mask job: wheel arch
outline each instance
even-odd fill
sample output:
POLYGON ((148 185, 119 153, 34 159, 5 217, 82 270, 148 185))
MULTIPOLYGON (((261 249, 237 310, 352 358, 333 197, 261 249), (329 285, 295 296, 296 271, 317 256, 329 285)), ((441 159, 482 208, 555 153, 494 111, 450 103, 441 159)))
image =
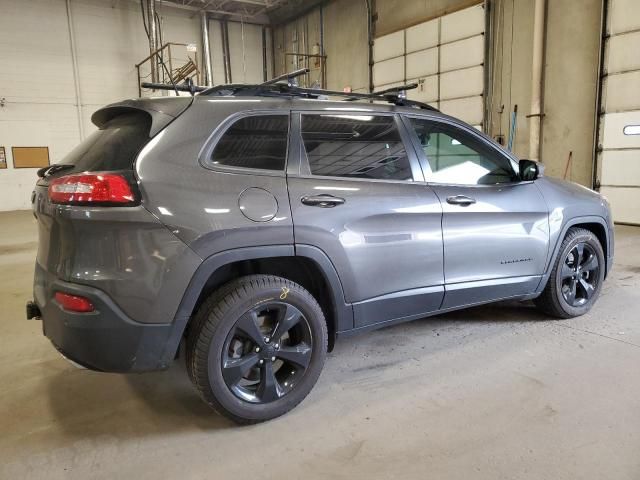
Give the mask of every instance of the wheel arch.
POLYGON ((174 319, 172 331, 163 357, 169 360, 175 356, 192 317, 202 302, 214 291, 222 285, 236 278, 251 274, 270 274, 283 277, 298 283, 311 292, 319 303, 325 315, 329 337, 329 352, 334 346, 337 331, 353 329, 353 315, 351 306, 346 304, 341 283, 334 266, 324 252, 312 246, 300 246, 285 245, 281 246, 266 246, 242 248, 224 251, 209 257, 203 261, 196 271, 181 301, 174 319))
POLYGON ((590 231, 595 234, 602 246, 605 260, 605 279, 610 267, 608 263, 610 244, 609 232, 606 221, 603 217, 597 216, 582 216, 572 218, 567 221, 562 228, 560 233, 557 237, 543 276, 537 289, 537 293, 542 292, 549 278, 551 271, 559 253, 560 247, 570 228, 579 227, 590 231))

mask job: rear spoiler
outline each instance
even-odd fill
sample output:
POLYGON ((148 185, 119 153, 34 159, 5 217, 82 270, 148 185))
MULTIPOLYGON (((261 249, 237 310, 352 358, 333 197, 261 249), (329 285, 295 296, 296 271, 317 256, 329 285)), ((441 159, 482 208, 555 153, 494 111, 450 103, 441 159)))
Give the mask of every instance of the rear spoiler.
POLYGON ((91 118, 92 122, 99 128, 115 117, 126 113, 139 112, 147 113, 151 119, 150 137, 154 136, 187 109, 193 101, 193 97, 166 97, 162 98, 140 99, 125 100, 108 105, 94 112, 91 118))

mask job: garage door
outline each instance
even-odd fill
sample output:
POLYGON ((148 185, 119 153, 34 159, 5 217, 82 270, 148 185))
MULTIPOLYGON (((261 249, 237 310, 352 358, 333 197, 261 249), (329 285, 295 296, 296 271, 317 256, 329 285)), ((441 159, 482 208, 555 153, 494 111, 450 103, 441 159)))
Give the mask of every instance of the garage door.
POLYGON ((373 77, 374 89, 378 90, 408 83, 419 83, 418 89, 407 92, 408 98, 428 103, 448 114, 458 117, 480 128, 483 121, 484 59, 484 34, 485 18, 483 5, 477 5, 375 39, 373 52, 374 56, 373 77))
POLYGON ((600 149, 599 158, 601 191, 611 202, 615 222, 640 224, 640 20, 640 2, 636 0, 609 0, 607 27, 608 34, 605 45, 604 65, 606 69, 602 87, 602 99, 599 138, 600 149))

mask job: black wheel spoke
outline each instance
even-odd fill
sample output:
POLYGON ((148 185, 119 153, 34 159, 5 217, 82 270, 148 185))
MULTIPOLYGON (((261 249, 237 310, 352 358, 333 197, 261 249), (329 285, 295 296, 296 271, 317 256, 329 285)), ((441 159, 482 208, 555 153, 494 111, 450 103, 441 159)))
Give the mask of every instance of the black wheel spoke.
POLYGON ((585 261, 583 266, 582 264, 582 270, 590 272, 594 270, 599 266, 597 256, 594 254, 590 254, 590 255, 585 261))
POLYGON ((588 281, 584 279, 579 279, 579 283, 585 295, 585 298, 588 299, 592 296, 595 289, 593 285, 591 285, 588 281))
POLYGON ((272 338, 274 342, 281 338, 284 334, 293 328, 302 318, 301 312, 294 306, 286 304, 279 311, 276 325, 273 330, 272 334, 272 338))
POLYGON ((257 312, 251 311, 243 315, 236 324, 237 328, 241 330, 247 337, 255 343, 260 346, 264 345, 264 339, 262 334, 258 325, 257 312))
POLYGON ((241 379, 247 375, 252 368, 258 364, 259 356, 255 353, 251 353, 239 358, 226 360, 223 365, 223 376, 227 385, 236 385, 241 379))
POLYGON ((575 270, 565 263, 562 264, 561 275, 562 280, 564 280, 568 278, 572 278, 575 274, 575 270))
POLYGON ((562 282, 562 295, 567 303, 573 307, 580 307, 585 305, 592 300, 596 292, 598 286, 600 267, 597 253, 589 243, 582 242, 576 244, 570 251, 565 258, 561 268, 560 275, 562 282))
POLYGON ((311 347, 305 343, 301 343, 297 345, 289 347, 281 347, 276 353, 276 357, 299 366, 305 369, 308 367, 311 357, 311 347))
POLYGON ((575 301, 576 297, 577 283, 576 281, 571 281, 568 286, 568 290, 566 294, 565 293, 565 298, 570 305, 573 305, 575 301))
POLYGON ((309 322, 298 308, 280 300, 273 299, 268 301, 259 303, 237 319, 235 325, 231 328, 223 347, 221 371, 224 382, 232 393, 242 401, 255 404, 273 402, 290 393, 310 366, 313 348, 313 337, 309 322))
POLYGON ((576 248, 577 252, 577 256, 574 263, 576 266, 581 264, 582 262, 584 251, 584 244, 582 243, 578 243, 575 248, 576 248))
POLYGON ((278 399, 282 394, 280 387, 273 370, 273 365, 271 362, 267 362, 262 365, 260 373, 260 383, 256 393, 259 399, 263 402, 269 402, 278 399))

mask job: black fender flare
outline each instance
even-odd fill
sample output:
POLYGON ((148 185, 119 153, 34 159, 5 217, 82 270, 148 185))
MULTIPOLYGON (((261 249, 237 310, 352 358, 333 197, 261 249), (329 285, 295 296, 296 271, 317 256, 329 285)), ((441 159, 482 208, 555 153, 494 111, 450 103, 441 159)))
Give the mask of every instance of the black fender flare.
MULTIPOLYGON (((234 249, 221 252, 210 256, 201 263, 194 274, 185 292, 175 315, 170 334, 162 358, 162 363, 167 364, 174 358, 180 344, 185 329, 205 285, 209 279, 216 271, 225 266, 238 261, 277 257, 291 257, 298 256, 306 258, 312 261, 318 266, 331 290, 332 305, 334 313, 335 331, 353 329, 353 313, 351 305, 346 304, 341 282, 335 268, 326 254, 316 247, 305 245, 269 245, 234 249)), ((330 346, 336 340, 331 337, 330 346)))
POLYGON ((602 226, 605 232, 607 246, 603 246, 606 248, 605 261, 605 276, 610 268, 608 254, 611 250, 610 241, 610 233, 608 225, 604 217, 593 215, 595 216, 581 216, 571 218, 565 222, 556 241, 547 263, 544 274, 543 274, 536 290, 536 293, 541 293, 548 281, 551 271, 559 253, 560 247, 569 229, 574 226, 589 223, 596 223, 602 226))

